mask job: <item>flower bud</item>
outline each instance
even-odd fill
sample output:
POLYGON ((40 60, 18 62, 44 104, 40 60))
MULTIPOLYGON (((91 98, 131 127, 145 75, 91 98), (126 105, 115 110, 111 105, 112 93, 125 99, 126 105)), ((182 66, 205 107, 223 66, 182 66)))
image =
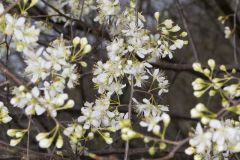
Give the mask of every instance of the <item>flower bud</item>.
POLYGON ((15 146, 21 142, 21 138, 19 139, 11 139, 10 142, 10 146, 15 146))
POLYGON ((25 89, 25 88, 22 84, 19 88, 20 91, 24 91, 25 89))
POLYGON ((143 139, 144 143, 149 143, 150 141, 150 139, 146 137, 144 137, 144 141, 143 139))
POLYGON ((81 48, 84 48, 88 43, 88 41, 86 37, 84 37, 80 39, 81 48))
POLYGON ((183 47, 184 43, 184 41, 179 39, 177 39, 174 43, 177 48, 180 49, 183 47))
POLYGON ((216 91, 214 90, 210 90, 209 92, 209 96, 214 96, 216 93, 216 91))
POLYGON ((163 150, 168 146, 164 143, 160 143, 159 147, 162 151, 163 150))
POLYGON ((75 37, 73 40, 73 45, 76 47, 79 43, 80 45, 80 38, 79 37, 75 37))
POLYGON ((81 66, 83 67, 87 67, 87 63, 83 61, 80 61, 81 66))
POLYGON ((113 139, 109 137, 107 138, 105 138, 105 142, 108 144, 112 144, 113 143, 113 139))
POLYGON ((232 69, 231 73, 232 71, 232 74, 234 74, 236 73, 236 69, 232 69))
POLYGON ((15 136, 17 132, 17 130, 15 129, 8 129, 7 131, 7 135, 11 137, 15 137, 15 136))
POLYGON ((56 147, 59 149, 62 148, 63 144, 63 139, 61 135, 59 135, 56 143, 56 147))
POLYGON ((45 139, 40 140, 39 145, 41 148, 49 148, 52 143, 52 137, 51 139, 47 138, 43 138, 45 139))
POLYGON ((170 122, 170 116, 168 114, 164 113, 163 112, 162 119, 163 117, 163 122, 165 126, 168 126, 170 122))
POLYGON ((40 133, 36 136, 36 140, 39 141, 47 137, 49 134, 48 132, 42 132, 44 133, 40 133))
POLYGON ((148 151, 150 155, 154 155, 156 151, 154 146, 153 146, 151 147, 150 147, 148 151))
POLYGON ((31 0, 31 2, 29 6, 29 8, 33 6, 38 3, 38 0, 31 0))
POLYGON ((154 16, 157 22, 158 21, 159 21, 160 16, 160 12, 156 12, 155 11, 154 16))
POLYGON ((196 155, 194 155, 194 160, 202 160, 202 156, 198 154, 196 155))
POLYGON ((187 32, 183 32, 179 35, 182 37, 186 37, 188 35, 187 32))
POLYGON ((201 120, 202 123, 206 125, 208 122, 209 124, 210 119, 207 117, 202 117, 201 120))
POLYGON ((72 108, 74 105, 74 101, 72 100, 67 100, 69 101, 65 104, 64 108, 72 108))
POLYGON ((196 106, 197 111, 201 112, 206 111, 208 110, 204 104, 200 103, 199 102, 196 106))
POLYGON ((87 45, 84 47, 83 54, 86 54, 90 52, 92 48, 91 45, 87 45))
POLYGON ((209 67, 210 65, 211 70, 215 70, 214 69, 216 65, 215 61, 213 59, 209 59, 208 62, 209 67))
POLYGON ((196 91, 192 94, 194 94, 194 96, 198 98, 202 96, 205 92, 206 91, 196 91))
POLYGON ((20 138, 23 137, 24 133, 20 131, 21 132, 16 132, 16 136, 15 134, 16 138, 20 138))
POLYGON ((187 147, 189 148, 185 149, 185 153, 188 155, 192 155, 195 151, 196 150, 192 147, 187 147))
POLYGON ((220 68, 220 70, 226 72, 227 70, 226 71, 226 66, 225 65, 221 65, 220 68))
POLYGON ((2 117, 2 122, 5 123, 7 123, 11 121, 13 119, 11 117, 7 115, 7 117, 6 115, 3 119, 2 117))
POLYGON ((88 132, 88 137, 89 139, 93 139, 94 137, 94 135, 91 131, 89 134, 88 132))
POLYGON ((181 28, 177 25, 173 27, 170 31, 172 32, 176 32, 180 31, 181 28))
POLYGON ((202 72, 202 67, 200 63, 193 63, 192 68, 193 66, 194 71, 201 72, 202 72))
POLYGON ((200 111, 198 111, 194 108, 192 109, 191 109, 190 113, 192 118, 198 118, 202 115, 198 112, 200 111))
POLYGON ((166 27, 167 28, 169 29, 173 27, 173 21, 169 19, 166 19, 163 23, 166 27))
POLYGON ((210 76, 210 70, 206 68, 206 69, 203 70, 204 75, 208 77, 210 76))

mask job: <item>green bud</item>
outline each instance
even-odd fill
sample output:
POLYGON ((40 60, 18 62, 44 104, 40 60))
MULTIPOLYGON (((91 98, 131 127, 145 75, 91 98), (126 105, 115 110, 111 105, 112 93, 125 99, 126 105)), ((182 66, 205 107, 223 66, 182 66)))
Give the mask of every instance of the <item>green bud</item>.
POLYGON ((216 93, 216 91, 214 90, 210 90, 209 92, 209 96, 214 96, 216 93))
POLYGON ((168 146, 164 143, 160 143, 159 147, 162 151, 163 150, 168 146))
POLYGON ((160 17, 160 12, 156 12, 155 11, 154 16, 157 22, 159 21, 160 17))
POLYGON ((208 65, 209 65, 212 71, 213 71, 216 65, 215 61, 213 59, 209 59, 208 61, 208 65))
POLYGON ((193 66, 192 66, 194 70, 194 71, 198 72, 202 72, 202 70, 203 72, 202 67, 200 63, 193 63, 193 66))
POLYGON ((225 65, 221 65, 220 68, 220 70, 226 72, 227 70, 226 71, 226 66, 225 65))
POLYGON ((21 142, 21 138, 17 139, 11 139, 10 142, 10 146, 15 146, 21 142))
POLYGON ((150 147, 148 151, 150 155, 154 155, 156 151, 155 147, 153 146, 151 147, 150 147))

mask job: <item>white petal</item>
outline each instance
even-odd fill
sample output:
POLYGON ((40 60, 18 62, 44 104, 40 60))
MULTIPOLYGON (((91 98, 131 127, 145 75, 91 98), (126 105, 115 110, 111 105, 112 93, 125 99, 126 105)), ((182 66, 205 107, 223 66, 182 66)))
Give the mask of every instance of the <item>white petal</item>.
POLYGON ((39 105, 36 105, 35 108, 36 114, 39 115, 43 114, 43 113, 47 110, 39 105))

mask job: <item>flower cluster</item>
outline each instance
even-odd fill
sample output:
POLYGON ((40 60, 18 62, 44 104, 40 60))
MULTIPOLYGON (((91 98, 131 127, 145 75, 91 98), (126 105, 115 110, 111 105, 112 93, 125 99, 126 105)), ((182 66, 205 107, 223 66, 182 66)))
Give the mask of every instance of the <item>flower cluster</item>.
MULTIPOLYGON (((145 143, 153 144, 149 151, 150 155, 154 153, 153 149, 155 145, 159 145, 161 150, 167 147, 164 141, 166 130, 170 122, 170 117, 167 113, 168 109, 167 105, 162 105, 155 99, 168 92, 168 87, 169 83, 163 72, 158 69, 154 69, 151 62, 167 57, 171 59, 175 50, 180 49, 189 42, 185 39, 187 33, 180 30, 182 29, 169 18, 161 22, 157 11, 154 16, 156 23, 155 32, 153 33, 145 27, 145 17, 135 9, 136 2, 131 0, 130 5, 120 8, 120 0, 90 0, 86 1, 68 0, 50 0, 44 3, 46 11, 53 22, 65 22, 65 26, 70 24, 74 20, 86 20, 81 17, 90 13, 92 9, 96 9, 97 15, 94 20, 102 25, 107 23, 106 30, 109 34, 109 40, 106 44, 106 48, 108 60, 104 61, 99 61, 94 65, 93 72, 93 82, 98 92, 99 96, 94 102, 85 102, 77 119, 67 123, 66 125, 58 121, 57 116, 59 110, 69 109, 74 107, 75 103, 66 92, 66 89, 73 89, 78 83, 80 76, 78 72, 79 67, 86 67, 87 63, 82 58, 92 50, 92 48, 86 37, 72 37, 71 41, 65 40, 63 34, 61 37, 54 40, 47 46, 43 46, 37 43, 40 33, 40 29, 35 28, 24 16, 14 16, 7 14, 0 18, 1 25, 0 30, 8 39, 12 41, 10 46, 15 47, 17 51, 22 52, 21 55, 25 63, 24 78, 30 81, 27 85, 23 84, 18 86, 13 87, 12 93, 11 104, 15 107, 22 108, 29 119, 29 124, 31 124, 31 118, 45 114, 55 122, 55 126, 49 131, 39 132, 36 139, 41 148, 48 148, 54 145, 58 149, 62 148, 64 143, 62 132, 67 137, 74 152, 81 152, 86 150, 85 142, 93 139, 97 133, 107 144, 114 143, 110 133, 121 130, 121 136, 123 140, 129 140, 135 138, 143 138, 145 143), (133 130, 131 123, 131 114, 121 110, 127 106, 135 112, 139 121, 139 125, 155 135, 156 139, 133 130), (131 96, 127 105, 123 105, 120 99, 127 90, 131 85, 131 96), (148 95, 141 100, 134 99, 136 92, 141 92, 148 95)), ((26 129, 12 129, 8 130, 8 134, 12 139, 10 143, 14 146, 21 142, 25 135, 30 131, 30 127, 26 129)), ((42 2, 35 0, 26 0, 18 4, 22 15, 26 15, 29 8, 36 4, 40 7, 44 6, 42 2)), ((1 122, 6 123, 12 119, 8 115, 8 110, 4 106, 0 104, 1 122)), ((233 86, 230 88, 225 88, 225 92, 238 92, 238 87, 233 86)), ((0 6, 0 14, 4 11, 2 4, 0 6)), ((202 116, 194 116, 199 119, 202 116)), ((234 97, 234 95, 229 95, 229 97, 234 97)))
POLYGON ((11 139, 10 144, 11 146, 15 146, 19 143, 20 143, 24 136, 28 131, 28 129, 10 129, 7 131, 7 135, 11 137, 12 138, 14 139, 11 139))
MULTIPOLYGON (((38 40, 40 30, 35 28, 35 26, 34 26, 29 23, 27 23, 25 18, 23 17, 12 16, 11 14, 7 14, 0 18, 1 23, 0 32, 10 37, 12 37, 12 42, 10 46, 14 48, 16 48, 17 51, 22 52, 24 49, 29 48, 30 48, 37 45, 36 43, 38 40)), ((1 14, 4 10, 2 3, 0 3, 0 12, 1 14)))
POLYGON ((239 89, 239 83, 235 81, 239 79, 235 76, 237 70, 233 69, 232 68, 231 72, 228 72, 225 65, 221 65, 218 67, 216 67, 216 63, 213 59, 209 59, 208 62, 210 69, 206 68, 204 69, 200 63, 194 63, 193 65, 193 69, 197 72, 201 73, 202 74, 207 78, 205 79, 201 78, 197 78, 193 81, 192 85, 194 90, 194 95, 197 97, 201 97, 205 92, 209 92, 209 96, 213 96, 217 93, 219 93, 222 99, 222 105, 225 107, 229 107, 230 103, 229 104, 229 99, 232 100, 236 97, 238 97, 239 89), (216 74, 215 70, 219 68, 220 73, 216 74))
POLYGON ((198 123, 195 132, 191 134, 191 138, 189 142, 190 146, 184 151, 190 155, 194 155, 194 160, 213 159, 228 159, 234 154, 240 152, 239 148, 240 146, 240 132, 239 119, 226 119, 225 116, 228 112, 232 112, 234 114, 239 115, 239 103, 237 99, 239 96, 239 79, 236 75, 236 70, 232 69, 229 73, 225 65, 217 66, 213 59, 209 59, 208 64, 209 68, 203 68, 200 63, 194 63, 193 68, 196 72, 200 73, 206 78, 196 78, 192 83, 194 91, 194 95, 197 97, 201 97, 204 93, 208 92, 209 96, 215 96, 220 95, 221 101, 222 101, 221 106, 222 106, 221 110, 216 113, 212 111, 205 105, 201 103, 197 104, 196 107, 191 110, 191 118, 200 118, 202 123, 204 126, 203 128, 200 123, 198 123))
MULTIPOLYGON (((85 148, 83 146, 82 148, 81 141, 82 141, 86 140, 85 139, 85 132, 86 132, 83 128, 82 126, 77 123, 71 123, 73 124, 69 124, 67 128, 65 129, 63 133, 65 133, 63 134, 69 138, 72 149, 75 153, 75 151, 80 151, 85 148)), ((87 138, 92 139, 93 137, 92 133, 89 133, 87 137, 87 138)))
POLYGON ((52 93, 50 89, 49 91, 48 88, 44 88, 44 96, 40 96, 40 91, 41 90, 36 87, 34 87, 30 92, 23 86, 19 86, 21 87, 15 88, 12 93, 16 96, 11 99, 11 104, 16 107, 23 108, 25 108, 25 113, 28 115, 33 115, 38 114, 36 115, 41 115, 47 110, 49 114, 53 117, 56 117, 58 109, 59 110, 68 109, 73 107, 74 105, 74 101, 72 100, 68 100, 68 95, 64 93, 58 93, 54 89, 52 93))
POLYGON ((111 19, 115 16, 119 14, 120 12, 119 0, 96 0, 97 4, 98 15, 97 16, 95 19, 95 21, 98 21, 100 23, 104 23, 105 21, 109 23, 110 19, 111 19))
POLYGON ((197 104, 195 108, 192 109, 190 113, 191 113, 191 117, 194 118, 201 118, 201 122, 204 124, 210 123, 209 122, 210 120, 217 117, 217 113, 216 115, 215 113, 210 111, 204 104, 200 103, 198 104, 197 104))
POLYGON ((39 143, 39 146, 42 148, 49 148, 54 141, 55 139, 56 143, 55 141, 55 145, 58 149, 61 148, 62 148, 63 144, 63 138, 61 134, 60 133, 60 129, 58 123, 51 131, 47 132, 43 132, 39 133, 36 137, 36 139, 39 143))
MULTIPOLYGON (((98 61, 93 70, 93 81, 101 97, 107 97, 104 107, 99 108, 97 104, 99 99, 95 103, 86 103, 82 110, 83 115, 79 117, 78 122, 83 123, 83 128, 88 129, 100 127, 109 127, 111 117, 117 117, 113 111, 112 100, 115 104, 120 105, 119 97, 123 94, 127 85, 133 85, 134 88, 142 88, 150 83, 150 87, 147 92, 147 93, 151 95, 156 91, 159 96, 168 92, 168 81, 162 72, 158 69, 154 69, 150 63, 151 60, 163 58, 167 57, 171 58, 173 57, 172 53, 177 49, 181 49, 187 42, 184 38, 188 34, 185 32, 180 32, 180 27, 176 25, 170 20, 165 20, 163 23, 159 22, 159 17, 155 16, 157 23, 156 29, 158 33, 153 35, 150 31, 144 28, 145 17, 140 14, 135 12, 135 2, 131 1, 130 6, 126 6, 124 10, 122 11, 118 0, 113 1, 107 0, 97 0, 98 8, 97 7, 98 15, 95 20, 102 24, 109 24, 107 30, 108 28, 112 40, 108 42, 106 47, 107 53, 109 59, 106 62, 98 61), (118 97, 117 101, 115 97, 118 97)), ((147 130, 164 139, 166 129, 170 122, 170 118, 166 111, 168 111, 168 107, 156 104, 153 95, 150 99, 144 98, 143 103, 139 103, 134 97, 133 100, 135 102, 134 111, 138 113, 140 119, 140 126, 147 127, 147 130), (161 129, 160 122, 163 122, 163 128, 161 129)), ((132 130, 130 125, 120 125, 122 136, 124 140, 145 136, 132 130)), ((120 116, 121 123, 124 123, 123 116, 120 116)))
POLYGON ((110 102, 109 97, 104 97, 99 99, 98 98, 95 102, 95 105, 92 103, 85 102, 85 107, 82 108, 81 111, 83 115, 78 118, 78 122, 85 124, 83 126, 84 129, 88 129, 92 127, 94 128, 98 128, 105 127, 105 128, 110 127, 114 130, 117 130, 119 127, 117 122, 125 117, 128 116, 122 113, 119 113, 117 109, 113 109, 113 111, 109 111, 111 110, 110 106, 110 102))
POLYGON ((81 39, 78 37, 74 39, 74 52, 72 55, 70 50, 70 46, 65 46, 65 41, 61 38, 54 41, 50 44, 52 46, 45 49, 43 48, 38 49, 36 53, 34 50, 27 49, 23 51, 25 60, 27 66, 25 70, 27 75, 31 80, 31 82, 36 84, 37 86, 28 91, 28 89, 23 86, 18 87, 13 90, 13 95, 16 96, 12 98, 11 103, 15 106, 22 108, 26 107, 25 111, 27 115, 35 114, 40 115, 47 110, 50 115, 54 117, 57 115, 57 111, 59 110, 72 108, 74 105, 74 100, 69 100, 68 95, 64 93, 65 85, 69 88, 73 88, 77 83, 79 76, 77 73, 77 65, 71 62, 77 61, 81 64, 85 63, 81 60, 82 56, 89 52, 90 52, 91 48, 88 43, 85 37, 81 39), (78 51, 77 46, 81 46, 78 51), (75 40, 79 38, 79 41, 75 40))
POLYGON ((240 129, 239 122, 227 119, 228 120, 222 121, 216 119, 214 119, 209 122, 209 128, 204 128, 199 124, 198 123, 196 129, 191 138, 189 142, 189 143, 191 147, 187 148, 185 152, 190 155, 194 154, 194 160, 213 159, 218 159, 221 157, 227 158, 232 154, 238 152, 240 152, 240 129))
POLYGON ((153 133, 158 134, 159 134, 160 130, 160 126, 159 124, 162 120, 167 126, 170 120, 170 117, 164 112, 168 111, 168 107, 161 105, 155 105, 151 104, 149 100, 145 99, 143 99, 143 103, 139 103, 135 98, 133 100, 136 104, 135 108, 138 114, 143 116, 143 120, 140 122, 140 126, 149 128, 146 130, 151 131, 153 131, 153 133))

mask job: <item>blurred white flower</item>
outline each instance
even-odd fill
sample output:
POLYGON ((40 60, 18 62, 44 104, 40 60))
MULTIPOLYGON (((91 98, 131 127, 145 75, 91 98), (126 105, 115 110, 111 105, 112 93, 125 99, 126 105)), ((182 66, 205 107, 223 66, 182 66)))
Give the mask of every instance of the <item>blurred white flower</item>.
POLYGON ((13 119, 9 116, 9 112, 6 106, 4 106, 3 102, 0 102, 0 123, 7 123, 11 121, 13 119))

